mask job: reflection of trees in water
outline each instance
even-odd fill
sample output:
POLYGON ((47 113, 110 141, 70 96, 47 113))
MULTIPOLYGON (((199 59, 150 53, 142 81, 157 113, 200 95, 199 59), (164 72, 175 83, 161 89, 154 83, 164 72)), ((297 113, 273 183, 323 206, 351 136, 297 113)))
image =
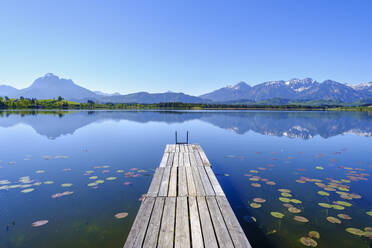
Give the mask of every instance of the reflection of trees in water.
POLYGON ((181 123, 192 120, 198 120, 209 123, 215 126, 232 131, 238 134, 243 134, 249 131, 253 131, 264 135, 283 136, 294 138, 308 139, 317 135, 326 138, 341 134, 350 133, 365 136, 372 136, 372 113, 360 112, 350 112, 316 111, 312 112, 296 111, 142 111, 138 110, 128 111, 117 111, 112 111, 0 111, 0 126, 7 127, 22 123, 29 125, 39 133, 53 139, 66 134, 72 134, 76 130, 91 123, 112 120, 116 121, 125 120, 144 123, 148 122, 181 123))

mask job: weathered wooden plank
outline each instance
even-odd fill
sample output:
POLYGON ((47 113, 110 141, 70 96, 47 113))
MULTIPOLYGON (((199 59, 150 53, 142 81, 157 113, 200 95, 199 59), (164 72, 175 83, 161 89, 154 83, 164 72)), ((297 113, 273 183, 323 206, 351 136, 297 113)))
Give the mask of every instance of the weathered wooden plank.
POLYGON ((181 145, 177 144, 176 143, 175 152, 180 152, 180 146, 181 145))
POLYGON ((155 172, 151 183, 148 191, 147 196, 154 197, 156 197, 157 196, 159 192, 160 186, 164 171, 165 168, 159 168, 161 167, 157 168, 155 172))
POLYGON ((213 224, 217 239, 220 247, 224 247, 229 248, 229 247, 233 248, 234 247, 233 243, 231 239, 223 218, 217 203, 215 197, 208 197, 207 195, 206 199, 213 224))
POLYGON ((174 154, 173 167, 178 167, 179 165, 179 152, 177 152, 174 154))
POLYGON ((214 196, 215 194, 215 193, 207 175, 204 167, 197 167, 198 170, 200 175, 201 180, 203 184, 206 195, 210 196, 214 196))
POLYGON ((143 242, 151 214, 155 200, 155 198, 151 197, 146 197, 142 202, 140 209, 136 217, 135 221, 129 234, 126 242, 124 246, 124 248, 136 247, 141 247, 143 242))
POLYGON ((194 153, 193 151, 196 163, 197 166, 203 166, 203 163, 201 159, 200 155, 198 151, 194 151, 194 153))
POLYGON ((226 225, 231 237, 234 244, 236 248, 251 248, 251 246, 247 238, 236 217, 231 207, 226 198, 227 197, 221 196, 217 196, 216 199, 220 208, 223 217, 225 221, 226 225))
POLYGON ((190 167, 185 167, 187 183, 188 193, 188 195, 192 196, 196 196, 196 188, 193 175, 192 172, 192 168, 190 167))
POLYGON ((173 197, 177 196, 177 171, 178 167, 171 167, 171 171, 169 185, 168 196, 173 196, 173 197))
POLYGON ((204 166, 211 166, 211 165, 206 155, 200 145, 197 145, 195 146, 197 150, 198 151, 201 158, 202 162, 204 166))
POLYGON ((166 197, 165 199, 165 203, 163 213, 161 226, 159 235, 158 246, 156 246, 160 248, 173 247, 174 238, 175 220, 175 216, 176 198, 174 197, 166 197))
MULTIPOLYGON (((200 224, 199 212, 197 204, 196 197, 190 195, 189 199, 189 203, 190 223, 191 233, 192 247, 195 248, 204 248, 202 233, 201 227, 200 224)), ((208 246, 209 245, 205 246, 208 247, 208 246)))
POLYGON ((183 153, 185 152, 185 146, 186 145, 182 144, 180 146, 180 152, 183 153))
POLYGON ((189 223, 188 206, 187 197, 177 197, 176 212, 176 219, 175 240, 175 248, 185 248, 190 247, 191 243, 190 240, 189 227, 189 223))
POLYGON ((167 161, 167 165, 165 166, 169 167, 173 166, 173 162, 175 153, 169 153, 169 156, 167 161))
POLYGON ((184 165, 184 155, 185 153, 180 152, 179 155, 179 159, 178 163, 179 167, 183 167, 184 165))
POLYGON ((159 167, 166 167, 169 155, 169 153, 165 152, 163 156, 160 164, 159 167))
POLYGON ((157 246, 157 244, 159 233, 161 221, 164 205, 165 198, 163 197, 157 197, 155 201, 154 207, 149 224, 143 246, 145 248, 152 248, 157 246))
POLYGON ((197 197, 197 200, 199 211, 200 220, 202 229, 204 244, 209 248, 217 248, 218 246, 213 227, 209 211, 206 202, 205 197, 197 197))
POLYGON ((196 167, 197 165, 194 153, 192 152, 189 153, 190 166, 196 167))
POLYGON ((205 170, 209 178, 211 184, 214 190, 216 195, 221 196, 225 196, 225 195, 215 175, 213 172, 211 167, 205 167, 205 170))
POLYGON ((189 152, 185 152, 184 154, 183 152, 183 162, 184 166, 189 167, 190 167, 190 163, 189 152))
POLYGON ((205 192, 202 181, 201 180, 199 172, 197 168, 199 167, 189 167, 192 169, 192 173, 196 189, 196 195, 199 196, 204 196, 206 195, 205 192))
POLYGON ((167 196, 168 194, 168 190, 170 177, 170 173, 171 167, 166 167, 164 170, 163 175, 160 186, 158 195, 161 196, 167 196))
POLYGON ((179 167, 178 170, 178 196, 187 196, 188 194, 187 180, 186 175, 186 167, 179 167))
POLYGON ((172 145, 168 144, 167 144, 165 148, 165 153, 169 153, 170 151, 170 146, 172 145))

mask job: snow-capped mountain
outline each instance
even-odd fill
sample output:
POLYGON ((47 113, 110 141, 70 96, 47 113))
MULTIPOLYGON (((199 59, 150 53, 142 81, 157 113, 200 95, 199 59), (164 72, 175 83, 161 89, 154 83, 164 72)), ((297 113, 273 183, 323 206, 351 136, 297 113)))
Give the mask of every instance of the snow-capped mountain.
POLYGON ((343 102, 351 102, 370 97, 366 92, 368 90, 372 91, 372 87, 368 88, 369 84, 363 84, 364 88, 359 87, 358 90, 345 84, 339 83, 335 81, 329 80, 320 83, 311 78, 299 79, 295 78, 287 81, 282 80, 276 81, 270 81, 259 84, 252 87, 244 83, 240 83, 236 85, 225 87, 209 93, 199 96, 202 98, 218 102, 225 101, 244 100, 259 101, 268 99, 279 98, 294 100, 335 100, 343 102))

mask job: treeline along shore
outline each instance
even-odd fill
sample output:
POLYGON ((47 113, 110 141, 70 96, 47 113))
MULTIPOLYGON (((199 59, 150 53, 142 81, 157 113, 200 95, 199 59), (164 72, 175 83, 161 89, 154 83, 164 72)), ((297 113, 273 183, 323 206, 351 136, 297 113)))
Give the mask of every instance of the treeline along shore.
POLYGON ((99 103, 89 100, 83 103, 70 101, 66 100, 61 97, 57 99, 43 99, 41 100, 33 98, 31 99, 22 97, 18 99, 5 97, 0 97, 0 109, 78 109, 154 109, 167 109, 190 110, 329 110, 362 111, 368 111, 372 112, 372 105, 348 106, 340 104, 321 104, 317 105, 295 104, 284 104, 280 105, 264 104, 237 104, 197 103, 168 102, 166 103, 142 104, 136 103, 99 103))

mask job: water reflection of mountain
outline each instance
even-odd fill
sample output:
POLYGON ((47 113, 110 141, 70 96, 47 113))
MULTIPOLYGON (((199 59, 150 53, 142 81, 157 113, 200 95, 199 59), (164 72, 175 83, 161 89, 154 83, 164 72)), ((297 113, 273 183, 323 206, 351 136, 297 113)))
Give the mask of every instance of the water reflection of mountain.
POLYGON ((10 127, 19 124, 25 124, 32 127, 36 132, 49 138, 53 139, 62 135, 71 134, 76 130, 92 123, 100 122, 108 120, 112 120, 116 121, 125 120, 144 123, 149 122, 180 123, 192 120, 198 120, 209 123, 221 128, 233 131, 238 134, 242 134, 251 131, 265 135, 280 136, 286 136, 292 138, 308 139, 317 135, 326 138, 342 134, 351 133, 368 137, 372 136, 372 116, 364 112, 293 112, 249 111, 216 111, 212 112, 202 111, 197 112, 193 111, 76 111, 74 112, 29 112, 21 114, 21 112, 0 112, 0 127, 10 127))

